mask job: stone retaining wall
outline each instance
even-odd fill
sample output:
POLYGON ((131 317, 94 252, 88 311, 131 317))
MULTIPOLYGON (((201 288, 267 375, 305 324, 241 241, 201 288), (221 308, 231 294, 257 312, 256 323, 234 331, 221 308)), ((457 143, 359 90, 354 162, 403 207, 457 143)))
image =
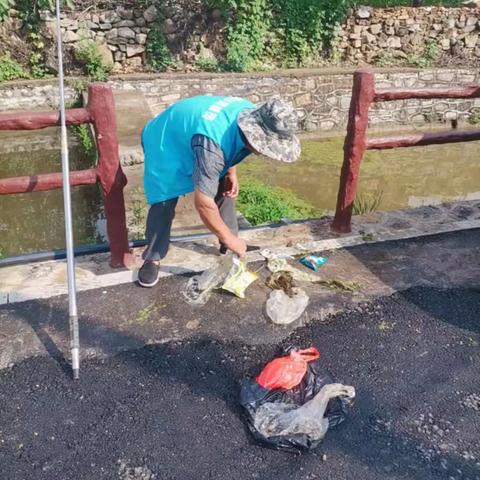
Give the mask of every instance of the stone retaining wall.
MULTIPOLYGON (((454 64, 471 65, 473 61, 480 64, 480 8, 449 8, 439 7, 374 9, 369 7, 361 7, 350 11, 344 23, 339 28, 333 43, 335 47, 334 56, 342 61, 357 64, 374 62, 384 66, 394 65, 398 61, 420 66, 454 64)), ((69 52, 78 40, 86 38, 94 40, 98 45, 104 61, 118 73, 145 70, 148 35, 152 28, 157 29, 164 38, 179 69, 191 69, 199 59, 206 60, 221 59, 225 52, 225 25, 219 9, 206 9, 202 0, 164 0, 161 11, 152 6, 142 9, 131 9, 120 6, 113 10, 88 9, 82 12, 64 13, 61 22, 64 41, 69 52)), ((49 40, 46 55, 46 63, 52 70, 56 68, 54 37, 55 31, 55 20, 50 12, 42 12, 44 34, 49 40)), ((12 32, 19 28, 17 19, 12 19, 11 26, 12 32)))
MULTIPOLYGON (((306 131, 343 129, 346 125, 352 85, 352 72, 312 70, 304 70, 262 74, 166 74, 146 76, 130 76, 118 77, 110 81, 115 90, 142 92, 153 114, 157 114, 172 103, 182 98, 204 94, 232 95, 249 98, 252 102, 261 102, 276 94, 293 102, 299 112, 302 122, 302 129, 306 131)), ((413 123, 424 124, 455 120, 466 121, 473 115, 480 113, 480 99, 418 100, 379 103, 373 106, 370 115, 370 125, 382 127, 409 126, 413 123)), ((442 69, 417 71, 379 71, 376 75, 377 87, 441 87, 480 82, 480 74, 477 70, 442 69)), ((16 82, 0 85, 0 110, 22 110, 36 108, 58 108, 58 91, 56 82, 16 82)), ((67 101, 73 102, 77 95, 72 87, 67 87, 67 101)))
MULTIPOLYGON (((293 73, 253 75, 203 75, 175 76, 169 79, 167 75, 145 80, 116 80, 112 82, 115 89, 132 90, 139 90, 143 92, 154 114, 158 114, 171 103, 182 98, 202 94, 219 94, 245 97, 256 103, 261 102, 272 96, 277 94, 294 103, 302 121, 302 131, 325 131, 342 129, 346 126, 351 95, 352 81, 352 73, 308 71, 293 73)), ((454 119, 464 123, 474 114, 480 111, 480 99, 470 100, 455 99, 449 100, 421 100, 412 99, 373 105, 370 116, 370 126, 382 127, 409 126, 413 123, 420 125, 440 122, 447 123, 454 119)), ((475 82, 480 84, 480 74, 475 70, 431 70, 376 73, 377 88, 402 87, 444 87, 475 82)))
MULTIPOLYGON (((347 120, 352 84, 352 72, 312 70, 302 70, 263 74, 166 74, 146 76, 128 76, 118 77, 110 81, 115 90, 142 92, 153 114, 158 114, 170 104, 182 98, 203 94, 231 95, 245 97, 256 103, 278 94, 294 103, 300 115, 302 131, 326 131, 344 129, 347 120)), ((409 126, 451 121, 455 119, 464 122, 480 113, 480 99, 421 100, 411 99, 401 101, 380 103, 372 106, 370 117, 371 126, 384 127, 409 126)), ((470 83, 480 83, 480 74, 477 70, 440 69, 434 70, 379 71, 376 75, 377 87, 437 87, 454 86, 470 83)), ((0 85, 0 110, 13 110, 37 108, 55 108, 58 103, 57 85, 53 82, 32 82, 14 83, 0 85)), ((67 87, 67 100, 73 101, 76 95, 73 87, 67 87)))
MULTIPOLYGON (((224 48, 224 25, 221 12, 217 9, 205 9, 201 0, 164 0, 161 12, 153 5, 143 9, 133 9, 120 6, 113 10, 86 9, 88 11, 62 13, 61 26, 63 39, 68 52, 78 42, 84 39, 90 39, 96 42, 106 64, 112 67, 114 72, 129 72, 142 70, 146 65, 147 37, 152 28, 157 29, 163 37, 178 66, 195 63, 197 58, 213 58, 214 52, 219 56, 224 48)), ((40 14, 43 21, 43 33, 51 42, 52 51, 47 56, 47 64, 55 70, 54 45, 56 22, 52 13, 45 11, 40 14)))
POLYGON ((375 9, 367 7, 361 7, 351 13, 338 32, 337 46, 340 57, 355 63, 364 62, 370 63, 375 61, 388 62, 397 59, 408 59, 412 62, 435 61, 435 57, 446 56, 458 63, 480 58, 480 8, 448 8, 440 7, 375 9))

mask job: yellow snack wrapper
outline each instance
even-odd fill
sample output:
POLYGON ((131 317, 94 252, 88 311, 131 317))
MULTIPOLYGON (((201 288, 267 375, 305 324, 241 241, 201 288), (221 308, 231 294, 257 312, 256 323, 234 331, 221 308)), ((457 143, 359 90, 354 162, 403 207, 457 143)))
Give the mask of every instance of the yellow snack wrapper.
POLYGON ((235 295, 240 298, 245 298, 245 291, 254 281, 258 279, 258 275, 252 272, 248 271, 245 263, 237 258, 234 258, 233 261, 234 264, 226 280, 222 286, 222 289, 227 291, 235 295))

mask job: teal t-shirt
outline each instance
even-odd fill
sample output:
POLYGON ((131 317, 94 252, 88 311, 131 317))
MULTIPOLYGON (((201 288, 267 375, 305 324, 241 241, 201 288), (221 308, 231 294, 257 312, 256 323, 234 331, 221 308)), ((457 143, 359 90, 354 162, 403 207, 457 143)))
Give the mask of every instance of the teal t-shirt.
POLYGON ((144 150, 145 164, 144 184, 146 197, 149 204, 157 203, 193 192, 194 186, 192 178, 194 163, 194 155, 191 143, 192 137, 197 134, 203 135, 213 140, 222 150, 225 160, 225 172, 234 165, 239 152, 246 147, 236 120, 239 114, 243 109, 255 108, 254 104, 246 100, 236 97, 199 96, 182 100, 172 105, 146 125, 142 134, 142 142, 144 150))

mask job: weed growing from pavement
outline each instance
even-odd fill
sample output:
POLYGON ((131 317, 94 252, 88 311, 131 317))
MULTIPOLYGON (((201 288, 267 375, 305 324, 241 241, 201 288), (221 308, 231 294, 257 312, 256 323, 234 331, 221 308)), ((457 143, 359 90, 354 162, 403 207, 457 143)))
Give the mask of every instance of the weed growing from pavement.
POLYGON ((362 236, 362 240, 366 242, 371 242, 375 240, 375 235, 373 233, 369 233, 362 236))
POLYGON ((153 303, 149 305, 138 311, 138 312, 135 318, 135 323, 138 324, 144 324, 148 322, 154 313, 158 310, 158 305, 155 303, 153 303))
POLYGON ((95 158, 96 154, 96 149, 94 141, 93 141, 89 125, 85 124, 80 125, 76 126, 72 129, 78 138, 85 152, 90 159, 95 158))
POLYGON ((369 195, 365 194, 358 194, 354 202, 353 209, 353 215, 363 215, 375 212, 379 209, 383 199, 383 191, 376 191, 369 195))

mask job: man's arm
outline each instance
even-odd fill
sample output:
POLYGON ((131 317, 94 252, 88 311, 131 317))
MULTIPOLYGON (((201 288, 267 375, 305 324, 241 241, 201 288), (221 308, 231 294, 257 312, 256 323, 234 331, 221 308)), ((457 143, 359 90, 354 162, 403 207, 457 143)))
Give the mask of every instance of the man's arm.
POLYGON ((221 218, 219 210, 214 199, 217 193, 221 174, 225 167, 225 162, 222 150, 217 144, 208 138, 201 135, 195 135, 192 140, 192 147, 195 158, 195 162, 193 174, 193 180, 195 187, 195 206, 207 228, 218 237, 221 243, 239 256, 243 256, 246 250, 246 246, 245 242, 237 237, 228 227, 221 218))
POLYGON ((200 191, 199 189, 196 189, 194 194, 195 206, 202 220, 209 230, 217 236, 220 242, 237 255, 241 257, 246 253, 246 242, 234 235, 222 219, 218 208, 214 200, 200 191))

